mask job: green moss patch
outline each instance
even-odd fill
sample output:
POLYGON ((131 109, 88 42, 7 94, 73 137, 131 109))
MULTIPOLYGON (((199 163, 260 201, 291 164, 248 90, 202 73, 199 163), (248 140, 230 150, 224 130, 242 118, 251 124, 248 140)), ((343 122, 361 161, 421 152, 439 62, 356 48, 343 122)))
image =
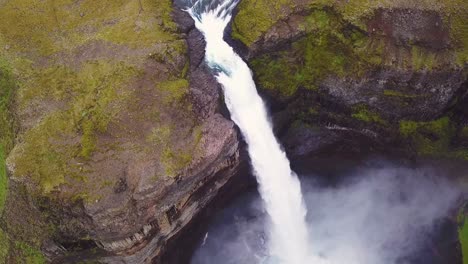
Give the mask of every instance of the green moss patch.
POLYGON ((455 132, 455 128, 449 117, 445 117, 429 122, 405 121, 400 121, 400 134, 412 141, 415 146, 417 151, 420 155, 441 156, 452 155, 450 147, 450 141, 455 132))
POLYGON ((77 151, 76 147, 70 143, 66 143, 66 137, 72 135, 73 129, 70 125, 69 120, 65 114, 58 112, 46 118, 37 126, 26 133, 22 148, 16 148, 12 154, 12 159, 16 166, 15 176, 28 177, 37 184, 38 189, 47 194, 60 184, 64 183, 66 175, 70 174, 71 169, 67 163, 67 158, 73 157, 77 151))
POLYGON ((418 46, 412 46, 411 55, 412 61, 412 69, 416 71, 427 70, 432 70, 434 67, 436 63, 435 61, 436 55, 435 53, 428 51, 418 46))
POLYGON ((42 254, 39 249, 34 248, 27 244, 22 242, 16 242, 15 245, 16 251, 19 252, 20 256, 17 256, 14 258, 22 260, 23 263, 28 264, 43 264, 47 263, 45 258, 42 254))
POLYGON ((20 105, 25 106, 34 99, 49 98, 68 102, 67 108, 58 110, 48 114, 39 124, 24 134, 21 148, 15 149, 12 160, 16 168, 15 175, 20 176, 28 176, 38 183, 39 189, 46 193, 65 182, 66 177, 80 177, 75 167, 69 163, 75 158, 89 158, 96 149, 96 137, 98 133, 104 133, 112 119, 118 114, 128 97, 122 90, 131 78, 137 75, 137 71, 133 67, 123 63, 97 62, 90 61, 77 70, 73 70, 62 66, 56 66, 39 70, 37 75, 30 76, 31 79, 24 83, 20 90, 20 105), (45 86, 34 86, 37 84, 41 85, 47 83, 50 89, 41 89, 45 86), (81 139, 76 140, 77 136, 81 139))
POLYGON ((283 9, 289 9, 294 7, 293 1, 287 0, 267 1, 269 0, 247 0, 239 2, 239 11, 233 22, 233 38, 240 39, 245 45, 249 46, 259 38, 263 34, 275 23, 282 18, 284 18, 286 13, 283 9))
POLYGON ((155 1, 147 0, 108 0, 98 1, 88 0, 79 2, 68 0, 43 1, 25 0, 10 0, 0 4, 0 16, 2 20, 0 27, 0 34, 5 42, 15 51, 30 52, 40 55, 48 55, 80 45, 87 41, 101 39, 121 44, 126 44, 132 46, 147 46, 176 39, 176 26, 170 17, 170 11, 172 7, 172 1, 168 0, 155 1))
POLYGON ((188 92, 189 84, 188 80, 183 78, 178 79, 165 81, 158 84, 160 90, 161 89, 165 95, 164 101, 169 104, 170 103, 177 103, 181 101, 187 94, 188 92))
MULTIPOLYGON (((50 237, 55 230, 52 221, 46 221, 47 213, 38 209, 43 207, 45 201, 38 198, 31 199, 30 193, 26 189, 24 185, 14 182, 14 187, 9 191, 9 195, 2 220, 2 224, 0 228, 0 249, 4 249, 3 253, 6 257, 7 263, 45 263, 45 259, 42 255, 39 249, 45 237, 50 237), (32 202, 36 206, 30 206, 32 202)), ((0 257, 0 264, 2 262, 0 257)))
POLYGON ((0 228, 0 264, 12 263, 35 264, 43 264, 47 263, 46 259, 39 249, 28 244, 24 242, 16 241, 17 242, 10 241, 8 234, 6 233, 0 228))
POLYGON ((160 154, 160 161, 163 166, 164 174, 165 176, 174 177, 184 168, 185 168, 191 163, 199 145, 202 135, 201 127, 196 126, 186 131, 181 132, 186 135, 176 135, 179 137, 183 137, 187 139, 187 144, 182 146, 170 143, 174 141, 174 128, 166 125, 154 128, 151 133, 147 137, 147 141, 150 145, 162 150, 160 154))
POLYGON ((468 149, 464 144, 460 144, 461 140, 465 139, 464 133, 466 133, 465 127, 457 128, 455 123, 448 117, 443 117, 433 121, 424 122, 404 120, 400 122, 400 134, 405 138, 409 140, 418 154, 425 156, 439 157, 457 159, 468 160, 468 149))
POLYGON ((340 76, 360 76, 369 68, 374 65, 378 65, 381 61, 381 46, 377 43, 372 41, 362 32, 356 28, 350 29, 347 24, 339 15, 331 10, 315 10, 304 20, 303 25, 310 33, 305 37, 295 42, 290 50, 278 52, 261 56, 252 60, 251 64, 260 85, 264 88, 278 91, 284 95, 291 95, 300 87, 308 89, 315 89, 320 81, 329 75, 340 76))
POLYGON ((361 105, 359 106, 354 107, 354 111, 355 111, 352 115, 352 117, 365 122, 370 123, 376 123, 384 125, 386 124, 386 122, 379 114, 368 109, 366 106, 361 105))

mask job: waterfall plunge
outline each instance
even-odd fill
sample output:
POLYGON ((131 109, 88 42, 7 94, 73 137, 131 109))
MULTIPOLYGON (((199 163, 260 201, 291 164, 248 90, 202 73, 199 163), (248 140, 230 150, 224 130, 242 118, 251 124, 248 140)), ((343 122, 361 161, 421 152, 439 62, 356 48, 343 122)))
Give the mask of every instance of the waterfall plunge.
POLYGON ((231 13, 238 0, 203 1, 199 0, 188 10, 195 22, 196 27, 202 32, 206 40, 206 63, 217 72, 216 78, 223 88, 226 104, 231 114, 232 119, 240 129, 247 144, 254 174, 259 184, 259 190, 269 216, 271 226, 269 228, 269 251, 271 262, 294 264, 319 263, 312 259, 308 252, 309 243, 308 238, 308 232, 305 219, 306 213, 299 181, 295 173, 291 170, 289 162, 273 133, 264 104, 257 92, 249 67, 223 39, 225 29, 231 18, 231 13))

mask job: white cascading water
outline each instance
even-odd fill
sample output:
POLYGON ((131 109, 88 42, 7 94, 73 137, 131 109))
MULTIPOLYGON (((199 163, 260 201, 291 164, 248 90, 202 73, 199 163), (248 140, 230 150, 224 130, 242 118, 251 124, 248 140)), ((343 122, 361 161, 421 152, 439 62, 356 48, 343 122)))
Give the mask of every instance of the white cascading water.
POLYGON ((263 102, 256 90, 251 71, 248 66, 223 39, 225 29, 231 18, 231 12, 239 0, 198 0, 188 11, 194 20, 196 26, 203 34, 206 40, 206 63, 217 72, 216 78, 223 88, 226 104, 231 114, 232 119, 240 129, 247 144, 253 170, 259 184, 259 190, 271 222, 269 230, 268 253, 272 262, 296 264, 318 263, 312 260, 308 253, 309 249, 308 232, 305 219, 306 213, 299 180, 290 167, 289 161, 275 137, 263 102))

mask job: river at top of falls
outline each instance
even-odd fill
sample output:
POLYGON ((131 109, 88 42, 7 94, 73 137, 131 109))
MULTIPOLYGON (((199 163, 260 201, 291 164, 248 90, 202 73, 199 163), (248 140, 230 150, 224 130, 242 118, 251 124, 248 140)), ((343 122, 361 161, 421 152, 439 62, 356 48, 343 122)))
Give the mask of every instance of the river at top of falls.
POLYGON ((230 112, 232 119, 239 128, 247 144, 254 174, 259 184, 259 191, 269 218, 268 235, 268 263, 296 264, 316 263, 308 253, 309 243, 308 232, 305 219, 307 213, 303 200, 300 183, 297 177, 290 167, 289 160, 274 135, 264 103, 257 92, 251 71, 248 66, 223 39, 225 29, 231 19, 231 12, 237 4, 237 0, 206 1, 198 0, 188 11, 195 21, 196 28, 202 32, 206 41, 206 62, 215 72, 217 80, 222 86, 225 97, 225 102, 230 112))

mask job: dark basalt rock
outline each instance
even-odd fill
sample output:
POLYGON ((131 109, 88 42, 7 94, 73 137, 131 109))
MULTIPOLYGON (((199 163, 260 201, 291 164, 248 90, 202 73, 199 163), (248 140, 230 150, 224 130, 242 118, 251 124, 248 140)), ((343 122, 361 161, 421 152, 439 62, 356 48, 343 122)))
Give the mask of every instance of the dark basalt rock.
POLYGON ((361 79, 349 79, 335 78, 331 77, 322 82, 320 88, 336 100, 348 106, 352 106, 358 104, 366 104, 377 110, 389 119, 399 120, 403 119, 426 120, 435 119, 445 111, 459 91, 463 89, 462 84, 465 81, 466 75, 461 69, 448 71, 436 71, 422 72, 391 70, 383 70, 377 71, 361 79))

